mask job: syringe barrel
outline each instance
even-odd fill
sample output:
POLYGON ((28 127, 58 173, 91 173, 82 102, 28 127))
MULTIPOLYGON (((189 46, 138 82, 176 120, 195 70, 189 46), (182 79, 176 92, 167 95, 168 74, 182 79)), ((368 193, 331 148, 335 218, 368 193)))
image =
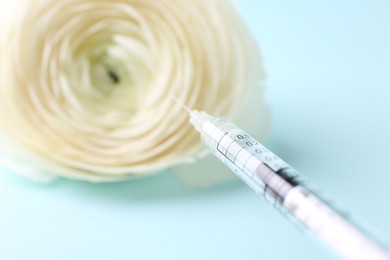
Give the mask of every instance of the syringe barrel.
POLYGON ((224 117, 211 118, 203 123, 200 130, 203 143, 207 148, 257 193, 263 195, 283 213, 296 222, 305 227, 324 241, 346 259, 390 259, 387 251, 366 233, 362 231, 345 218, 343 213, 336 210, 327 202, 319 197, 316 192, 307 187, 306 183, 298 172, 237 126, 224 117))

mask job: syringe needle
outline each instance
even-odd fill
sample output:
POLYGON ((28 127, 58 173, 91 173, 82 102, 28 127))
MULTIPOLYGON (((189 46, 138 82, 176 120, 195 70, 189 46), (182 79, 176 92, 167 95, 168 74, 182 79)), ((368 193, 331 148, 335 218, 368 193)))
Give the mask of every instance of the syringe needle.
POLYGON ((179 99, 175 96, 174 95, 170 95, 171 99, 173 100, 185 110, 189 113, 190 119, 190 123, 194 126, 197 131, 201 132, 202 127, 203 123, 211 119, 211 118, 206 112, 202 111, 198 111, 194 109, 191 109, 187 106, 179 99))
POLYGON ((170 95, 171 100, 172 99, 185 110, 186 110, 190 115, 192 111, 191 110, 188 106, 187 106, 179 99, 175 96, 174 95, 170 95))

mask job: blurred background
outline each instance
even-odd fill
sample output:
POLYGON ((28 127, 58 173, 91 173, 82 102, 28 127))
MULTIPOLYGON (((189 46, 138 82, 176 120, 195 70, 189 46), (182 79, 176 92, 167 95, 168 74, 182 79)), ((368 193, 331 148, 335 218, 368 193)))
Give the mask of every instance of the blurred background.
MULTIPOLYGON (((390 171, 387 164, 390 160, 390 101, 390 39, 389 35, 390 15, 390 3, 384 0, 336 1, 311 1, 307 0, 287 1, 238 0, 237 6, 261 48, 268 77, 266 98, 272 109, 272 126, 266 145, 319 186, 385 241, 390 242, 390 171)), ((0 169, 0 259, 201 259, 337 259, 336 255, 317 241, 302 234, 271 207, 237 179, 207 189, 199 190, 188 188, 168 172, 151 178, 115 184, 93 184, 64 180, 59 180, 47 185, 36 185, 0 169)))

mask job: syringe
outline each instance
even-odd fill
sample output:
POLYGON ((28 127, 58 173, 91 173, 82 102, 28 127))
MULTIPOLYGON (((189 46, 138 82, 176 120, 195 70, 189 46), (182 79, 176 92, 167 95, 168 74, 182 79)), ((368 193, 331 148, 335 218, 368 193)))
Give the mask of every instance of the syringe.
POLYGON ((190 122, 200 134, 204 145, 250 187, 258 194, 262 194, 284 214, 316 235, 337 252, 345 259, 374 260, 390 259, 390 254, 385 248, 345 217, 345 213, 341 213, 324 200, 314 191, 307 187, 300 174, 290 166, 257 141, 227 119, 222 117, 213 117, 204 112, 200 112, 196 110, 191 110, 175 98, 190 114, 190 122))

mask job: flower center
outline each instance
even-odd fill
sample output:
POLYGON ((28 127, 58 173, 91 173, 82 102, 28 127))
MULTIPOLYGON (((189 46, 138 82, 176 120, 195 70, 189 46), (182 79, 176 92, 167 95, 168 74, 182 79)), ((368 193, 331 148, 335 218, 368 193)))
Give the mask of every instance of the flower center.
POLYGON ((107 71, 108 75, 112 81, 112 83, 116 85, 120 83, 120 79, 118 75, 113 70, 109 70, 107 71))
POLYGON ((123 66, 122 62, 107 56, 103 54, 103 56, 95 58, 90 61, 91 65, 91 69, 90 74, 91 81, 95 89, 105 96, 111 95, 113 91, 129 83, 129 73, 123 66))

